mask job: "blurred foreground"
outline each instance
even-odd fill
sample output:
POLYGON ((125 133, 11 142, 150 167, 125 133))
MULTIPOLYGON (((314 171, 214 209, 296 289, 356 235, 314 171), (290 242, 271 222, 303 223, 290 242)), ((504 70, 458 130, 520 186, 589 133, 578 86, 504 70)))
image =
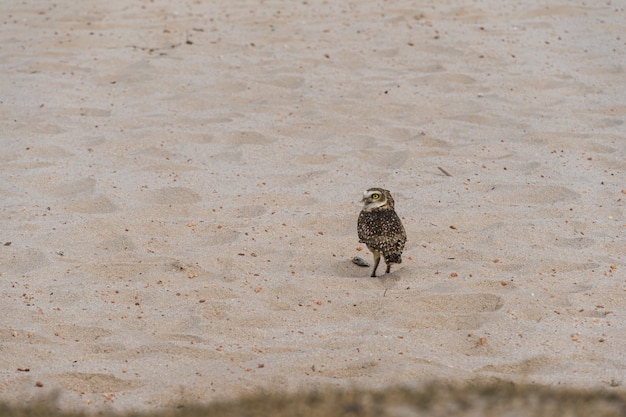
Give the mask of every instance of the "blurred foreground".
MULTIPOLYGON (((232 416, 312 417, 349 416, 370 417, 391 416, 398 417, 421 416, 540 416, 544 417, 583 416, 603 417, 607 416, 626 416, 626 391, 587 390, 529 385, 521 385, 505 382, 499 383, 454 385, 435 383, 416 390, 401 388, 391 388, 381 391, 330 391, 289 395, 261 394, 234 401, 201 406, 181 405, 178 409, 149 412, 134 412, 123 414, 100 412, 95 415, 136 417, 149 416, 161 417, 232 416)), ((45 416, 68 417, 88 416, 92 414, 61 411, 54 404, 54 398, 29 405, 14 405, 0 404, 0 416, 23 417, 41 417, 45 416)))

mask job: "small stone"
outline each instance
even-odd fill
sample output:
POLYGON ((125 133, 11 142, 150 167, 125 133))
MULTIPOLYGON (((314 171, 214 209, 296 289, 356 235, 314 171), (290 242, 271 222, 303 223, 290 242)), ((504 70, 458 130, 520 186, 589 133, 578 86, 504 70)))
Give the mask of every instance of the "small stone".
POLYGON ((369 263, 362 258, 357 256, 356 256, 352 258, 352 262, 357 265, 363 267, 368 267, 370 266, 369 263))

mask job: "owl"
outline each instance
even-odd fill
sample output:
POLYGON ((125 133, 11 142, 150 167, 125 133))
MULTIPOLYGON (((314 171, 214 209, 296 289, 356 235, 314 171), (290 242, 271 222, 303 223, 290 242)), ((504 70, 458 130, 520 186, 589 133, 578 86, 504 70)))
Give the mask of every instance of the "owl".
POLYGON ((359 241, 367 245, 368 249, 374 254, 374 265, 371 277, 376 277, 376 272, 382 254, 386 264, 386 273, 390 272, 391 263, 402 263, 401 255, 406 241, 406 233, 401 221, 394 209, 394 201, 389 191, 381 188, 371 188, 364 192, 362 201, 364 205, 359 217, 357 226, 359 241))

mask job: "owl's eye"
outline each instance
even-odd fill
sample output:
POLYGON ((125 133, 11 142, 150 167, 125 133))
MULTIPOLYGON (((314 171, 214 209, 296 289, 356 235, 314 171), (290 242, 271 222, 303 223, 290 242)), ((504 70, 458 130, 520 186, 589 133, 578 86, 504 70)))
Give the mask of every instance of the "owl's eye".
POLYGON ((379 199, 380 197, 380 195, 376 193, 374 195, 373 193, 371 197, 375 200, 379 199))

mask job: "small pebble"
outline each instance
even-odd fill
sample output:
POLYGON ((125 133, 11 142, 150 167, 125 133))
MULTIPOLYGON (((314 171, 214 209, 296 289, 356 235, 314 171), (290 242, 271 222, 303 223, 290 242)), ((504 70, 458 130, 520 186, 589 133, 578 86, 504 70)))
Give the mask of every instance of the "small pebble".
POLYGON ((361 257, 355 256, 356 257, 352 258, 352 262, 357 265, 363 267, 369 267, 369 263, 367 262, 363 259, 361 257))

